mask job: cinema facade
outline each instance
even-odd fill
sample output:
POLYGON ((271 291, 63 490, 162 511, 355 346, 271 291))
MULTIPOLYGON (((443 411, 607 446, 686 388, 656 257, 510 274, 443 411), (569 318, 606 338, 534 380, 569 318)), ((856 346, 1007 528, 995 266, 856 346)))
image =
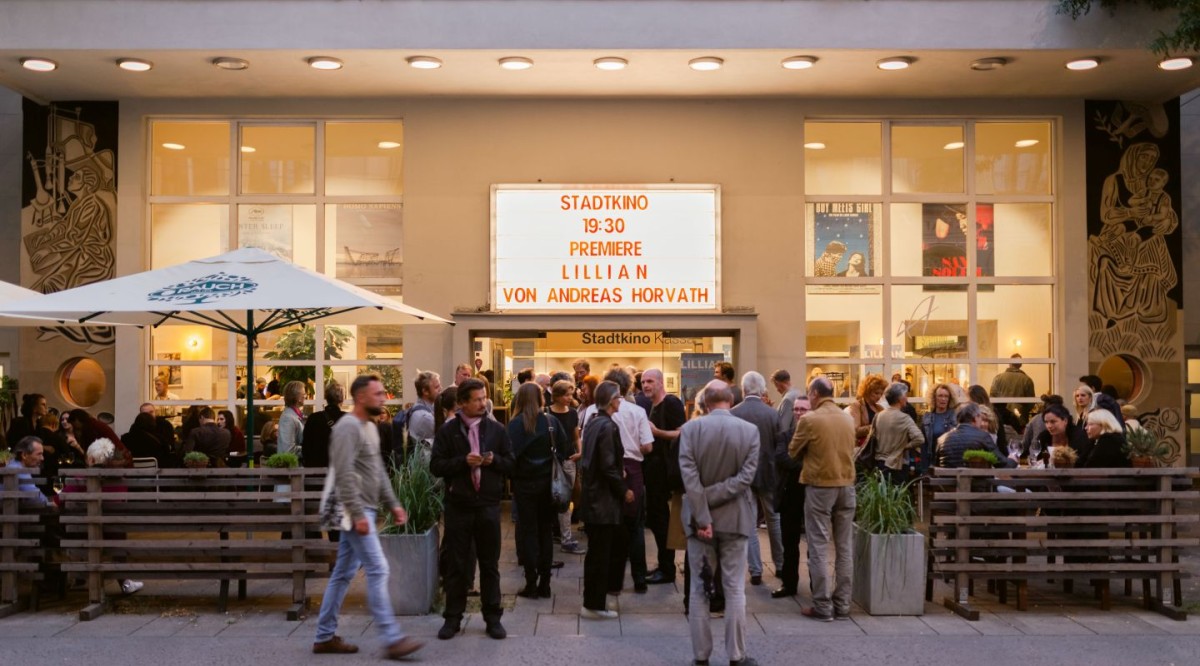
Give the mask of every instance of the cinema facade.
MULTIPOLYGON (((5 185, 22 191, 2 219, 9 280, 45 292, 251 246, 454 320, 456 326, 316 326, 260 339, 255 366, 345 380, 367 368, 384 374, 396 404, 415 398, 401 378, 467 361, 504 381, 520 368, 569 369, 572 361, 663 368, 669 391, 685 393, 716 358, 743 370, 787 368, 798 381, 820 371, 848 398, 866 373, 906 376, 921 395, 941 380, 989 386, 1018 353, 1038 393, 1070 394, 1082 374, 1097 373, 1143 410, 1142 420, 1187 447, 1179 96, 1198 86, 1198 67, 1167 71, 1145 46, 1160 24, 1154 14, 1099 15, 1072 22, 1045 2, 829 3, 791 2, 376 2, 81 3, 52 1, 8 6, 0 35, 0 84, 9 89, 5 185), (120 5, 137 6, 143 23, 126 24, 120 5)), ((116 412, 121 425, 145 399, 167 406, 202 402, 237 410, 245 342, 202 327, 164 326, 157 329, 12 329, 0 336, 7 372, 60 405, 116 412)))

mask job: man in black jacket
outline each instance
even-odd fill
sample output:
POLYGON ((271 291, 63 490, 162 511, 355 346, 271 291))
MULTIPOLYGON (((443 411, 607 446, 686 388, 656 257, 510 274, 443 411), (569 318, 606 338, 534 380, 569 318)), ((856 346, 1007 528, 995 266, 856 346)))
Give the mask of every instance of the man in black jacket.
POLYGON ((306 420, 303 428, 302 447, 305 467, 328 467, 330 438, 333 426, 344 414, 340 406, 344 400, 344 389, 335 379, 326 384, 324 395, 327 406, 320 412, 315 413, 306 420))
POLYGON ((445 424, 436 434, 430 461, 431 472, 445 480, 445 541, 448 569, 444 575, 445 598, 444 624, 438 634, 439 639, 452 639, 460 630, 466 602, 472 544, 478 560, 482 608, 487 635, 495 639, 504 639, 507 633, 500 622, 502 614, 498 561, 500 553, 500 501, 506 478, 514 469, 514 459, 506 429, 496 421, 486 418, 487 398, 485 385, 477 379, 468 379, 457 387, 457 401, 461 411, 458 417, 445 424))
MULTIPOLYGON (((779 516, 783 549, 783 567, 776 573, 782 585, 771 593, 772 598, 788 598, 796 596, 799 577, 800 553, 799 546, 804 527, 804 510, 805 488, 799 481, 802 461, 791 457, 788 453, 788 448, 794 432, 794 427, 789 431, 781 431, 775 447, 775 459, 778 475, 778 486, 775 497, 775 508, 779 516)), ((792 404, 792 424, 810 411, 811 405, 807 396, 802 394, 795 397, 792 404)))

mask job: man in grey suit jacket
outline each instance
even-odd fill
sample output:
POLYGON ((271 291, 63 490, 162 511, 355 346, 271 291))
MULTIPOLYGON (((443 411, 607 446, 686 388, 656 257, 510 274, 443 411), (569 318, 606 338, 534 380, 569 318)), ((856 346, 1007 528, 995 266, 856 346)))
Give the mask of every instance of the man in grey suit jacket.
POLYGON ((688 555, 691 569, 689 623, 696 664, 707 664, 712 651, 708 598, 705 593, 705 570, 719 566, 725 598, 726 651, 731 664, 756 666, 756 662, 745 655, 745 577, 748 539, 756 533, 756 513, 751 487, 759 462, 759 438, 757 428, 729 413, 734 398, 729 386, 724 381, 713 380, 704 388, 704 402, 710 414, 682 426, 679 442, 679 466, 686 494, 681 515, 688 538, 688 555))
MULTIPOLYGON (((760 443, 758 467, 752 488, 757 503, 766 519, 772 560, 775 566, 776 576, 783 568, 783 545, 779 516, 774 509, 774 495, 778 482, 774 459, 775 445, 779 430, 779 419, 777 411, 765 403, 763 397, 766 393, 766 381, 760 373, 752 371, 743 375, 742 384, 744 400, 731 410, 731 414, 756 426, 760 443)), ((748 541, 748 561, 751 585, 762 585, 763 566, 759 541, 755 533, 748 541)))

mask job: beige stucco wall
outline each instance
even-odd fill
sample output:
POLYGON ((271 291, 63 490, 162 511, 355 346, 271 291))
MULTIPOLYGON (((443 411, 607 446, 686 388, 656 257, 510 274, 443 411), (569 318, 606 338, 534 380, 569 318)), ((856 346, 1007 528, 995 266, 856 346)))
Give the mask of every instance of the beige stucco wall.
MULTIPOLYGON (((726 307, 746 306, 757 313, 756 357, 739 359, 744 369, 799 368, 803 366, 803 139, 804 118, 1035 117, 1057 119, 1058 275, 1057 387, 1087 368, 1086 269, 1082 253, 1067 251, 1084 243, 1082 101, 964 101, 904 102, 771 100, 510 100, 429 98, 418 100, 122 100, 118 274, 132 273, 147 266, 148 221, 145 130, 149 117, 400 117, 405 122, 405 302, 442 315, 486 305, 489 301, 490 185, 497 183, 718 183, 722 189, 722 300, 726 307)), ((137 404, 146 393, 142 361, 144 333, 122 330, 117 347, 117 404, 137 404)), ((452 332, 425 329, 405 334, 406 377, 417 367, 451 369, 457 350, 452 332)))

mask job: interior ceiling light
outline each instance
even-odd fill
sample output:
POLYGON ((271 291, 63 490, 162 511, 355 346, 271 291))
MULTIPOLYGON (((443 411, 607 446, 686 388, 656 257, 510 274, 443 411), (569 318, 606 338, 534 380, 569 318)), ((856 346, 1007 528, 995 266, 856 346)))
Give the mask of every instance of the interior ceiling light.
POLYGON ((143 72, 148 71, 153 68, 153 64, 149 61, 140 59, 130 58, 123 58, 116 61, 118 67, 124 70, 134 72, 143 72))
POLYGON ((1040 140, 1034 139, 1023 139, 1015 142, 1015 147, 1022 148, 1031 147, 1038 144, 1040 140))
POLYGON ((241 146, 239 150, 243 153, 252 153, 256 152, 256 148, 249 146, 241 146))
POLYGON ((886 70, 890 71, 907 69, 915 60, 913 57, 900 56, 902 57, 893 57, 882 59, 877 62, 877 67, 882 70, 886 70))
POLYGON ((594 66, 599 69, 607 71, 617 71, 625 69, 628 65, 628 60, 618 57, 602 57, 593 61, 594 66))
POLYGON ((340 59, 324 56, 311 57, 307 59, 308 64, 315 69, 330 71, 334 70, 338 70, 343 67, 343 63, 340 59))
POLYGON ((531 59, 523 57, 505 57, 498 61, 501 68, 509 70, 527 70, 533 66, 533 62, 531 59))
POLYGON ((183 150, 187 147, 185 145, 177 143, 172 143, 171 142, 160 144, 163 148, 171 150, 183 150))
POLYGON ((19 63, 26 69, 38 72, 47 72, 56 70, 58 67, 58 62, 44 58, 22 58, 19 63))
POLYGON ((978 71, 990 71, 1002 68, 1008 64, 1008 59, 1003 57, 989 57, 975 60, 970 65, 970 69, 978 71))
POLYGON ((247 69, 250 66, 248 61, 240 58, 228 57, 218 57, 211 60, 211 64, 218 68, 233 71, 238 71, 247 69))
POLYGON ((806 149, 818 150, 822 150, 826 148, 826 144, 822 142, 810 142, 803 144, 806 149))
POLYGON ((1075 71, 1081 71, 1095 69, 1100 65, 1098 58, 1083 58, 1081 59, 1073 60, 1066 63, 1066 68, 1075 71))
POLYGON ((781 61, 781 66, 786 69, 793 70, 802 70, 812 68, 818 59, 812 56, 794 56, 786 58, 781 61))
POLYGON ((944 145, 944 150, 956 150, 964 148, 965 144, 961 141, 954 141, 956 142, 951 142, 944 145))
POLYGON ((696 71, 713 71, 718 70, 723 66, 724 60, 718 57, 699 57, 689 61, 688 66, 696 71))
POLYGON ((1158 64, 1158 68, 1168 71, 1176 71, 1186 69, 1193 66, 1193 59, 1189 57, 1176 57, 1162 60, 1158 64))
POLYGON ((442 67, 443 62, 438 58, 430 56, 412 56, 405 59, 411 67, 418 69, 437 69, 442 67))
POLYGON ((392 149, 399 148, 402 144, 398 142, 392 141, 381 141, 376 145, 381 149, 392 149))

